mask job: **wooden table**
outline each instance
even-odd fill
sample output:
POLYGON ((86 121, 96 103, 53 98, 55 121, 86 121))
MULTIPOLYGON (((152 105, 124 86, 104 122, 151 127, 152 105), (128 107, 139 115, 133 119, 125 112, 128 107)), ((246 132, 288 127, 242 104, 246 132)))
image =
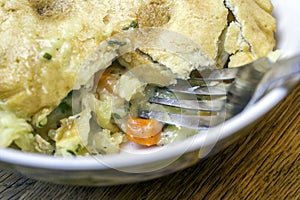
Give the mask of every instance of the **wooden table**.
POLYGON ((250 135, 240 140, 215 156, 206 159, 194 166, 182 171, 157 179, 145 182, 133 184, 105 187, 79 187, 59 185, 52 184, 29 179, 15 172, 5 169, 0 169, 0 199, 95 199, 174 199, 274 199, 300 199, 300 102, 300 85, 286 99, 264 118, 252 131, 250 135))

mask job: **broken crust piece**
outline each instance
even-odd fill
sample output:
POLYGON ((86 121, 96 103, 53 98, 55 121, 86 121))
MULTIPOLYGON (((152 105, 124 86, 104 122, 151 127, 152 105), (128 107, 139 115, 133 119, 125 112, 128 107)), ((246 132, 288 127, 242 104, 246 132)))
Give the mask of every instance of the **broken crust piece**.
POLYGON ((225 1, 226 6, 230 9, 235 18, 235 21, 230 23, 229 27, 226 34, 225 45, 225 51, 232 55, 230 57, 229 67, 239 66, 250 62, 261 57, 266 56, 273 50, 275 46, 275 42, 274 33, 276 30, 276 20, 272 15, 273 7, 270 1, 260 0, 252 1, 230 0, 225 1))
POLYGON ((235 22, 231 22, 227 30, 226 34, 225 45, 224 43, 225 51, 230 55, 230 61, 228 64, 229 67, 238 66, 248 63, 254 60, 254 57, 250 50, 251 47, 250 47, 249 43, 246 42, 242 35, 239 24, 235 22))
POLYGON ((174 42, 188 39, 194 42, 194 46, 199 47, 200 55, 193 51, 188 52, 188 48, 181 44, 181 52, 170 50, 164 51, 160 49, 142 48, 139 52, 127 54, 119 59, 120 63, 128 67, 134 67, 148 63, 151 67, 151 60, 159 63, 169 69, 180 78, 188 78, 192 70, 207 67, 215 66, 218 57, 220 38, 224 30, 227 26, 227 17, 228 11, 224 5, 223 0, 217 0, 213 1, 207 0, 196 1, 192 0, 178 0, 174 1, 152 0, 138 13, 139 28, 143 28, 151 25, 164 29, 168 31, 177 33, 179 37, 174 37, 174 42), (165 19, 161 20, 159 24, 154 24, 144 23, 148 20, 143 18, 151 16, 159 19, 161 18, 159 10, 165 9, 169 18, 168 22, 165 19), (190 56, 188 60, 186 54, 190 55, 195 54, 195 56, 190 56), (148 60, 140 53, 148 56, 148 60), (147 12, 151 12, 151 14, 147 14, 147 12))
POLYGON ((137 46, 137 50, 133 52, 127 53, 120 58, 119 59, 120 64, 132 70, 138 68, 144 67, 147 72, 144 76, 149 76, 147 83, 154 83, 163 86, 169 85, 175 81, 175 78, 188 78, 192 70, 202 67, 214 66, 215 61, 211 60, 205 55, 200 47, 195 42, 184 36, 173 31, 165 30, 167 29, 140 28, 127 33, 126 39, 130 37, 133 44, 137 46), (157 79, 157 74, 160 73, 159 79, 157 79), (159 70, 156 74, 152 72, 159 70))

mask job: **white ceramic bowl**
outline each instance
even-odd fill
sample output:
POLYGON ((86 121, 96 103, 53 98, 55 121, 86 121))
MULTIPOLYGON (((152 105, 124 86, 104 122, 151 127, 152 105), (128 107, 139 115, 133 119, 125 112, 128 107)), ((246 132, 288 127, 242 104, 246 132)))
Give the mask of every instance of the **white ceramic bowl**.
MULTIPOLYGON (((28 153, 10 149, 0 149, 0 166, 13 168, 27 176, 36 179, 58 183, 77 185, 104 185, 121 184, 146 180, 162 176, 185 168, 194 164, 203 158, 221 150, 229 144, 248 133, 248 130, 262 117, 275 106, 287 95, 288 91, 283 88, 274 90, 246 111, 231 119, 222 125, 201 134, 198 134, 174 145, 156 148, 138 149, 132 144, 127 147, 127 151, 124 151, 117 155, 85 157, 69 158, 56 157, 44 155, 28 153)), ((282 57, 288 57, 300 53, 300 28, 297 22, 300 17, 298 10, 300 7, 300 2, 297 0, 284 1, 280 0, 272 0, 275 8, 274 13, 278 21, 278 33, 277 31, 278 44, 277 48, 282 50, 283 54, 282 57)))

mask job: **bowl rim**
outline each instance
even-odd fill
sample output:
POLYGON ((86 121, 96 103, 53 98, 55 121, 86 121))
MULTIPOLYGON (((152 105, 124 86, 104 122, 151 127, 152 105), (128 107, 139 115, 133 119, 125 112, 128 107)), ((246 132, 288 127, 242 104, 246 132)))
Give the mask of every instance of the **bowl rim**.
MULTIPOLYGON (((138 154, 133 156, 125 156, 122 154, 111 155, 94 157, 95 156, 83 157, 57 157, 48 155, 24 152, 17 150, 6 148, 0 148, 0 165, 2 163, 14 166, 18 166, 56 170, 106 170, 113 167, 118 168, 132 167, 157 162, 179 156, 185 153, 196 151, 202 148, 209 148, 216 143, 216 138, 220 140, 227 138, 236 132, 242 129, 251 123, 259 119, 273 108, 287 96, 288 90, 284 88, 277 88, 269 93, 256 103, 241 113, 217 127, 204 134, 197 134, 178 143, 168 145, 159 151, 155 151, 151 153, 138 154)), ((274 8, 274 15, 278 17, 278 31, 276 34, 281 40, 277 45, 276 49, 282 49, 283 54, 281 58, 293 56, 292 55, 300 52, 300 43, 294 42, 299 40, 300 29, 289 26, 294 23, 288 20, 297 20, 300 15, 297 9, 300 4, 299 0, 291 0, 287 3, 279 0, 272 0, 274 8), (287 32, 290 34, 283 34, 283 32, 287 32)))
POLYGON ((113 168, 123 168, 142 165, 178 157, 186 153, 199 150, 203 148, 209 148, 214 145, 217 141, 224 139, 237 131, 242 129, 248 125, 261 117, 269 111, 281 101, 287 95, 288 91, 284 88, 277 88, 268 94, 255 104, 236 116, 215 128, 209 129, 209 131, 198 133, 193 136, 176 143, 173 143, 153 152, 144 154, 133 154, 125 156, 122 154, 96 156, 76 157, 56 157, 56 156, 24 152, 17 150, 6 148, 0 148, 0 161, 9 164, 30 167, 57 170, 103 170, 113 168))

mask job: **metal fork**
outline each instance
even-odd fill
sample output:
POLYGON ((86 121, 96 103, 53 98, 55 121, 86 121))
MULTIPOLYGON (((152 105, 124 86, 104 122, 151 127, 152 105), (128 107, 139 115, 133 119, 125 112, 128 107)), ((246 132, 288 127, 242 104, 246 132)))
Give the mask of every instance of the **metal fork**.
POLYGON ((259 59, 253 62, 237 68, 209 69, 204 70, 194 75, 188 80, 183 80, 179 79, 175 85, 171 85, 163 88, 153 87, 149 100, 151 104, 149 109, 140 110, 138 115, 143 118, 153 118, 164 123, 195 129, 205 129, 219 124, 241 112, 255 103, 271 90, 278 87, 284 87, 290 90, 300 82, 300 55, 295 57, 282 60, 276 62, 272 62, 266 57, 259 59))

